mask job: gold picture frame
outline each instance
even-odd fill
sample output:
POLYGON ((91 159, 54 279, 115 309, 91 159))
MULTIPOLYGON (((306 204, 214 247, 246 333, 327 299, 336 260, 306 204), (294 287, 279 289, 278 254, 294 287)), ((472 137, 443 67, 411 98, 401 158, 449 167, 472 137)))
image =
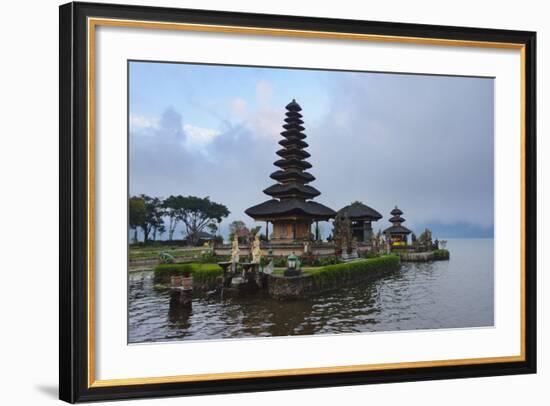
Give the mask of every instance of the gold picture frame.
POLYGON ((61 157, 67 159, 67 167, 61 167, 61 230, 64 235, 60 265, 61 290, 61 366, 60 397, 68 402, 138 397, 144 394, 158 396, 177 394, 209 393, 331 385, 340 382, 354 383, 385 382, 453 376, 475 376, 535 371, 535 212, 535 152, 534 83, 535 33, 526 32, 438 27, 322 19, 286 18, 194 10, 159 9, 145 7, 70 3, 60 7, 61 23, 61 157), (408 43, 428 45, 507 49, 518 50, 521 56, 521 133, 521 267, 520 274, 521 354, 512 356, 358 365, 171 376, 101 380, 95 377, 95 280, 94 276, 95 210, 95 163, 98 158, 95 152, 95 30, 99 26, 204 32, 342 40, 408 43), (85 262, 72 260, 73 256, 85 253, 85 262), (74 90, 83 84, 86 89, 85 94, 74 90), (74 301, 66 303, 66 294, 75 297, 74 301), (170 21, 162 21, 167 12, 171 15, 170 21), (79 205, 73 205, 71 199, 78 199, 79 205), (85 315, 85 322, 74 318, 85 315))

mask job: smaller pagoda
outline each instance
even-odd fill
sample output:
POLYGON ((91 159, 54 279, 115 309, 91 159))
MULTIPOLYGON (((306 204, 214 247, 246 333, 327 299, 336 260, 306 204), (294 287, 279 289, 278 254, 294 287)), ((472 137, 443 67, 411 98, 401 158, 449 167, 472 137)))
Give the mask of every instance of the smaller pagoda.
POLYGON ((339 210, 338 214, 350 219, 352 236, 359 242, 368 243, 373 234, 372 222, 380 220, 382 216, 378 211, 358 201, 356 201, 339 210))
POLYGON ((392 245, 406 245, 408 242, 408 235, 413 232, 401 224, 406 221, 405 218, 401 217, 403 213, 396 205, 395 208, 389 213, 393 216, 389 220, 393 225, 383 231, 386 236, 389 240, 392 245))

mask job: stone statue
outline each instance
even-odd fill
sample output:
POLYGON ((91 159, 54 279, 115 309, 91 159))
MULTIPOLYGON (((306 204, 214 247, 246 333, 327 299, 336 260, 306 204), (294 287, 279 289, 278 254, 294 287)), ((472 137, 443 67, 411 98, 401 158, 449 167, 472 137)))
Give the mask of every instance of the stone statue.
POLYGON ((351 251, 353 252, 357 252, 358 242, 356 237, 352 237, 351 242, 351 251))
POLYGON ((344 216, 343 225, 344 240, 342 243, 342 250, 343 250, 347 251, 348 255, 352 253, 352 240, 353 238, 351 228, 351 222, 347 214, 347 212, 344 216))
POLYGON ((252 259, 252 263, 257 264, 259 264, 261 259, 262 254, 261 253, 261 248, 260 237, 258 233, 256 233, 252 246, 252 254, 251 252, 252 259))
POLYGON ((386 235, 385 238, 386 254, 390 254, 391 252, 392 241, 390 236, 388 235, 386 235))
POLYGON ((333 242, 334 242, 337 255, 342 254, 346 255, 351 252, 351 239, 352 241, 351 222, 346 214, 342 215, 338 214, 335 219, 333 223, 333 242))
POLYGON ((240 258, 239 254, 240 254, 238 238, 236 233, 232 242, 231 257, 231 262, 234 264, 238 263, 240 258))
POLYGON ((309 252, 309 241, 305 241, 304 244, 304 254, 308 254, 309 252))

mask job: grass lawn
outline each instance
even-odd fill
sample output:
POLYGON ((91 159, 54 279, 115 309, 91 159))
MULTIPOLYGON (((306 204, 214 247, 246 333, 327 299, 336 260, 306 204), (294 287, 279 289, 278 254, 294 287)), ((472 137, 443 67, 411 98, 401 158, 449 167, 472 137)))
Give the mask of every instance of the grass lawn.
MULTIPOLYGON (((318 278, 323 278, 330 277, 347 272, 362 272, 384 268, 391 268, 396 266, 399 262, 399 257, 395 255, 386 255, 374 258, 362 259, 346 263, 341 263, 317 267, 301 267, 303 274, 308 274, 318 278)), ((276 267, 273 271, 273 275, 283 275, 286 268, 280 267, 276 267)))
MULTIPOLYGON (((366 259, 345 263, 341 263, 317 267, 306 267, 302 268, 303 274, 311 276, 319 287, 329 286, 335 286, 340 280, 344 279, 351 274, 357 275, 363 273, 377 272, 387 270, 394 270, 399 268, 400 261, 398 256, 394 255, 388 255, 380 257, 366 259)), ((222 269, 217 263, 178 263, 174 264, 159 264, 154 267, 154 273, 155 283, 160 284, 166 284, 170 282, 170 277, 178 275, 192 275, 194 279, 195 284, 204 288, 211 289, 215 287, 217 278, 224 274, 222 269)), ((282 267, 277 267, 273 269, 273 275, 283 275, 286 268, 282 267)))
POLYGON ((181 276, 187 274, 192 275, 196 284, 206 285, 214 288, 217 277, 223 275, 223 270, 219 265, 211 263, 189 263, 183 264, 160 264, 154 267, 154 275, 155 283, 162 283, 166 284, 170 282, 170 276, 181 276))
MULTIPOLYGON (((301 269, 304 274, 312 273, 321 268, 323 267, 302 267, 301 269)), ((279 267, 281 268, 277 267, 273 269, 273 275, 283 275, 283 274, 286 269, 287 268, 279 267)))

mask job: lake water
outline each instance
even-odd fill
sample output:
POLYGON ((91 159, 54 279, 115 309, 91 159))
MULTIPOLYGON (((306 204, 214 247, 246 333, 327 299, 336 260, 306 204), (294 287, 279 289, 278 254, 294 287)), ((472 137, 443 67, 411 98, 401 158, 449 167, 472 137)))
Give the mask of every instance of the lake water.
POLYGON ((278 301, 262 295, 244 298, 222 299, 218 297, 193 299, 191 310, 170 304, 170 296, 168 290, 158 290, 153 288, 152 272, 131 273, 129 280, 129 343, 158 341, 191 340, 362 332, 492 326, 494 321, 493 239, 455 239, 448 241, 447 246, 451 254, 451 260, 426 263, 403 263, 400 270, 375 281, 297 301, 278 301))

